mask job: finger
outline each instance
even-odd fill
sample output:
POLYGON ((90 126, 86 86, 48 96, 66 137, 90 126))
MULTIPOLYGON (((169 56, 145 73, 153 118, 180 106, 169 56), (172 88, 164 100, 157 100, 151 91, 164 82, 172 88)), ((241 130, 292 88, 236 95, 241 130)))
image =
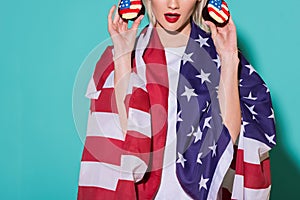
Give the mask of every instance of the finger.
POLYGON ((144 16, 145 15, 142 15, 138 17, 134 22, 131 28, 132 29, 137 29, 141 22, 144 16))
POLYGON ((119 24, 119 28, 121 31, 125 31, 124 22, 124 20, 120 17, 118 22, 119 24))
POLYGON ((123 20, 122 24, 122 28, 124 31, 128 30, 128 21, 127 20, 123 20))
POLYGON ((216 38, 215 37, 217 34, 218 33, 217 28, 215 24, 209 21, 205 21, 205 24, 208 25, 211 31, 211 34, 212 38, 216 38))
POLYGON ((234 24, 234 23, 231 16, 230 16, 228 24, 229 23, 230 24, 234 24))
POLYGON ((116 7, 117 6, 113 5, 110 10, 108 16, 107 21, 108 19, 108 24, 109 30, 112 26, 112 16, 114 11, 116 7))
POLYGON ((122 24, 123 20, 121 17, 120 17, 118 21, 119 24, 122 24))
POLYGON ((231 28, 235 30, 236 30, 236 27, 234 21, 233 22, 232 17, 230 17, 229 22, 228 22, 231 28))
POLYGON ((225 34, 230 33, 234 31, 235 33, 236 29, 231 17, 230 16, 228 23, 223 27, 217 27, 218 34, 219 33, 220 33, 224 35, 224 34, 227 35, 225 34))
POLYGON ((114 24, 118 23, 118 22, 120 18, 118 11, 116 11, 114 17, 113 23, 116 23, 114 24))

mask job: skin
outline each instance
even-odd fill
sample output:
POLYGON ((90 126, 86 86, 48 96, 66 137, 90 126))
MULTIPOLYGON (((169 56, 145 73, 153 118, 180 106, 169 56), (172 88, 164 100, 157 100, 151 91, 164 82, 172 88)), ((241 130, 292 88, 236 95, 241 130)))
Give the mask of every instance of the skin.
POLYGON ((175 47, 182 46, 186 45, 187 41, 188 41, 191 30, 190 18, 194 11, 197 0, 152 0, 150 2, 152 10, 157 22, 155 26, 158 33, 161 41, 164 47, 175 47), (170 23, 166 20, 164 14, 167 13, 173 13, 180 14, 180 17, 176 23, 170 23))
MULTIPOLYGON (((229 23, 225 26, 221 28, 217 27, 211 22, 205 22, 210 27, 213 40, 220 58, 222 64, 219 91, 219 100, 223 122, 228 129, 234 144, 240 131, 241 115, 238 87, 238 65, 239 61, 238 56, 236 29, 232 20, 230 19, 229 23)), ((113 6, 110 10, 108 17, 108 29, 114 45, 115 79, 114 78, 116 100, 120 118, 121 127, 125 136, 126 130, 127 118, 124 101, 128 84, 131 67, 131 51, 133 50, 138 27, 143 17, 142 15, 134 22, 131 28, 128 28, 128 22, 121 19, 117 13, 112 17, 116 6, 113 6)), ((189 20, 194 10, 195 5, 198 0, 149 0, 151 4, 153 13, 156 19, 155 26, 162 43, 164 47, 170 47, 186 45, 191 30, 191 26, 189 20), (168 12, 177 13, 181 15, 179 20, 174 23, 170 23, 165 20, 164 14, 168 12)))
POLYGON ((127 126, 127 117, 126 110, 124 102, 129 81, 131 69, 131 53, 134 47, 137 30, 144 15, 138 17, 133 23, 131 28, 128 28, 128 21, 124 21, 118 14, 115 14, 113 20, 112 17, 116 6, 114 5, 110 10, 108 16, 108 30, 114 45, 114 55, 115 77, 114 75, 115 94, 117 107, 119 114, 120 120, 120 124, 122 131, 125 137, 127 126))
POLYGON ((222 68, 221 66, 221 71, 219 89, 219 99, 220 107, 224 125, 227 127, 231 136, 231 137, 234 144, 240 132, 241 116, 240 103, 239 98, 239 94, 238 67, 239 61, 238 54, 237 41, 236 28, 231 18, 230 17, 229 23, 225 26, 221 28, 217 27, 211 22, 206 21, 206 24, 210 27, 213 41, 216 47, 217 52, 220 57, 222 68))

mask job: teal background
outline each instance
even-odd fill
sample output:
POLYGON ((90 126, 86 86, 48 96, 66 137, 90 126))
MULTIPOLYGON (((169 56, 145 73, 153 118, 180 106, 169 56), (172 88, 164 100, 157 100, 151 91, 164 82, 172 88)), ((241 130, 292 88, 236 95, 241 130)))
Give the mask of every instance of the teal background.
MULTIPOLYGON (((7 200, 33 200, 37 199, 50 200, 69 200, 76 198, 78 175, 83 144, 81 139, 84 131, 88 102, 83 95, 91 71, 93 67, 82 64, 87 56, 98 56, 102 48, 98 46, 91 55, 93 49, 108 38, 106 18, 110 6, 118 1, 88 0, 90 1, 68 0, 61 1, 57 0, 47 1, 43 0, 11 1, 1 1, 0 12, 0 64, 1 68, 0 79, 1 96, 0 110, 1 114, 0 125, 1 136, 0 141, 0 198, 7 200)), ((299 59, 300 31, 297 13, 300 5, 300 1, 292 0, 287 3, 276 1, 261 1, 257 0, 245 1, 228 0, 232 15, 237 27, 240 47, 269 86, 273 100, 278 132, 276 148, 271 152, 272 174, 273 186, 271 200, 290 199, 297 199, 299 189, 296 185, 300 177, 299 113, 300 109, 298 105, 299 91, 299 59)), ((143 25, 147 24, 145 19, 143 25)))

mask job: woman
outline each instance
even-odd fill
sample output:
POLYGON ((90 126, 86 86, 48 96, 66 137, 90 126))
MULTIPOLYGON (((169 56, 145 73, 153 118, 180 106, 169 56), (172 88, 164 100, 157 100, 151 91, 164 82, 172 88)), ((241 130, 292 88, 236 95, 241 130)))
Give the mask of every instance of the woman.
POLYGON ((121 19, 118 14, 112 17, 115 6, 111 8, 108 17, 108 28, 114 47, 106 50, 97 64, 87 95, 91 98, 91 109, 85 147, 83 154, 79 184, 78 199, 228 199, 265 199, 269 198, 270 184, 268 151, 275 145, 275 131, 272 106, 268 90, 253 68, 238 51, 235 26, 232 20, 223 28, 219 28, 210 22, 204 22, 201 15, 207 0, 143 0, 149 14, 150 24, 136 40, 137 29, 143 16, 137 18, 129 30, 127 22, 121 19), (234 155, 234 143, 239 144, 234 155), (111 122, 106 121, 113 118, 111 122))

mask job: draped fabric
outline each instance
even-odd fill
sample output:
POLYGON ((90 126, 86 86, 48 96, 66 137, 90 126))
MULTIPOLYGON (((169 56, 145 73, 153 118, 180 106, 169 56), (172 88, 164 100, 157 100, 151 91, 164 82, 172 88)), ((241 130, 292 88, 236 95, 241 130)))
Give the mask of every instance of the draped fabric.
MULTIPOLYGON (((218 99, 218 88, 220 77, 220 61, 210 36, 191 21, 192 29, 186 49, 181 62, 177 93, 177 123, 176 128, 177 132, 176 167, 177 178, 185 192, 194 199, 268 199, 271 185, 269 160, 268 151, 276 144, 274 120, 274 113, 272 107, 269 90, 254 69, 240 52, 239 80, 240 103, 242 112, 241 131, 237 145, 232 144, 229 132, 222 122, 218 99)), ((83 200, 108 199, 154 199, 160 185, 163 167, 164 148, 166 143, 169 83, 164 49, 155 30, 151 25, 144 29, 138 38, 132 61, 132 71, 125 101, 128 118, 127 132, 125 137, 121 131, 114 93, 114 74, 113 51, 112 47, 108 47, 96 65, 94 73, 88 87, 87 96, 91 101, 87 130, 87 134, 81 164, 78 193, 78 199, 83 200)))

